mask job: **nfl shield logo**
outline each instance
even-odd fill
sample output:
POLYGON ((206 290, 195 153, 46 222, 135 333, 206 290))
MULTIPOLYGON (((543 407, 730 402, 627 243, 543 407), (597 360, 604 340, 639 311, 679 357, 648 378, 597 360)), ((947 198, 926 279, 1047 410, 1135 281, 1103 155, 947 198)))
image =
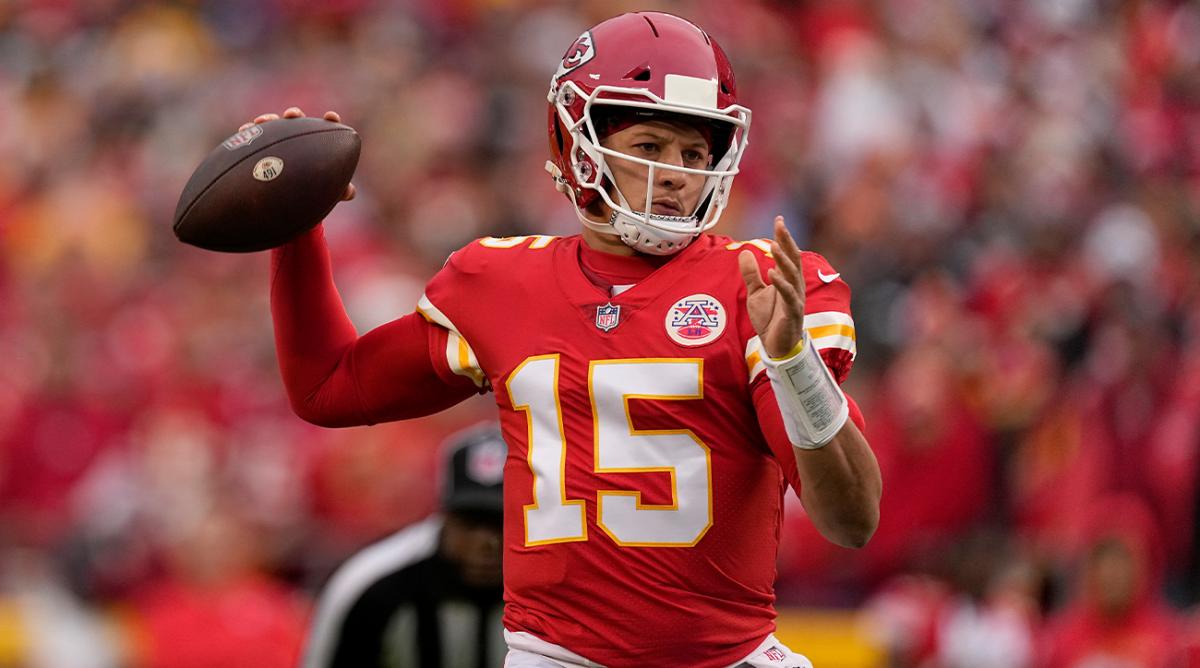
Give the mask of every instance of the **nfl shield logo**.
POLYGON ((620 306, 609 303, 597 307, 595 325, 604 332, 608 332, 619 324, 620 306))
POLYGON ((221 144, 226 149, 232 151, 243 146, 249 145, 259 136, 263 133, 262 127, 256 124, 244 130, 240 131, 227 139, 221 144))
POLYGON ((779 662, 784 661, 787 657, 779 647, 774 646, 764 652, 763 656, 773 662, 779 662))

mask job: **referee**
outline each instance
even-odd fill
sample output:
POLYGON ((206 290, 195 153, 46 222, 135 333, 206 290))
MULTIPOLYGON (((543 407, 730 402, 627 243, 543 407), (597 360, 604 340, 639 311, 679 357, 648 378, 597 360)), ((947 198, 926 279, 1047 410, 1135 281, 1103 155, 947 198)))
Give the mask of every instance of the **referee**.
POLYGON ((441 512, 359 551, 336 570, 320 594, 303 661, 303 668, 489 668, 502 666, 506 651, 500 618, 502 611, 501 558, 502 526, 502 472, 507 449, 497 427, 488 423, 451 436, 445 446, 441 512))

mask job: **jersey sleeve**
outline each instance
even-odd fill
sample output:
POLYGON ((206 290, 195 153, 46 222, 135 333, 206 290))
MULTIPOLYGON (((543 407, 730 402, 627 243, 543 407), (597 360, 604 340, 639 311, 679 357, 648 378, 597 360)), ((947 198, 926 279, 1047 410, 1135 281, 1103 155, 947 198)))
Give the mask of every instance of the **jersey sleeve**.
POLYGON ((482 390, 490 389, 487 371, 480 361, 472 334, 482 339, 508 322, 509 292, 525 264, 520 260, 530 253, 540 256, 558 239, 550 234, 507 237, 483 237, 470 243, 451 254, 442 268, 428 283, 417 307, 418 312, 429 321, 443 327, 450 333, 443 350, 438 351, 438 356, 452 374, 469 380, 482 390))
POLYGON ((445 349, 450 332, 413 313, 381 326, 359 337, 343 306, 333 280, 330 259, 321 226, 272 252, 271 306, 275 332, 277 357, 290 402, 297 415, 318 425, 334 427, 358 425, 423 416, 442 410, 472 395, 478 388, 438 366, 438 354, 445 349))
MULTIPOLYGON (((804 251, 802 255, 802 269, 805 279, 805 317, 804 326, 825 363, 839 384, 843 383, 850 373, 857 351, 854 323, 850 308, 851 294, 849 286, 826 259, 816 252, 804 251)), ((750 381, 753 382, 765 373, 765 366, 762 361, 765 352, 759 339, 747 319, 742 328, 747 342, 745 352, 750 381)), ((745 244, 753 252, 764 277, 774 264, 765 242, 745 244)))
POLYGON ((488 380, 473 349, 456 321, 465 321, 472 302, 473 283, 479 280, 486 269, 488 255, 478 252, 477 248, 480 241, 476 241, 452 253, 442 268, 427 284, 417 306, 417 312, 427 321, 444 329, 447 333, 446 340, 439 350, 430 351, 437 360, 438 369, 450 376, 468 380, 483 392, 488 388, 488 380))
POLYGON ((848 377, 857 353, 854 323, 851 313, 851 289, 824 256, 814 252, 804 252, 802 258, 806 289, 805 327, 826 364, 840 384, 848 377))
MULTIPOLYGON (((853 318, 850 311, 850 288, 826 259, 818 253, 805 251, 801 254, 806 293, 804 326, 825 363, 839 383, 844 382, 850 372, 856 352, 853 318)), ((792 444, 787 435, 775 396, 765 372, 763 357, 767 355, 743 308, 739 325, 744 341, 749 383, 762 434, 790 486, 799 496, 801 484, 792 444)), ((746 249, 752 251, 764 277, 774 264, 768 239, 734 243, 727 245, 728 250, 740 251, 746 249)), ((851 419, 861 430, 865 430, 865 419, 853 398, 847 395, 851 419)))

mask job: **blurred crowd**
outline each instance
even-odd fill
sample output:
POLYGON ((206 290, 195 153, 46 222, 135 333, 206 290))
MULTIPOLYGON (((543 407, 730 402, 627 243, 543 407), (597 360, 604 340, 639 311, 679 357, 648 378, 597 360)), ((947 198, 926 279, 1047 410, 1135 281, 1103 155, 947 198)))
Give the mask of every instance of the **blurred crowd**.
POLYGON ((579 224, 546 175, 545 90, 564 49, 585 27, 626 9, 671 10, 708 28, 732 57, 743 103, 754 110, 750 149, 719 231, 741 239, 767 236, 772 215, 782 212, 803 244, 825 254, 853 287, 859 354, 847 388, 862 405, 885 480, 882 525, 868 548, 847 552, 819 539, 797 503, 789 507, 779 565, 779 605, 858 608, 864 629, 896 666, 1200 666, 1200 79, 1200 6, 1176 0, 889 0, 562 2, 546 0, 19 0, 0 4, 0 611, 0 666, 290 666, 303 636, 312 591, 353 550, 431 511, 437 441, 491 411, 486 397, 426 420, 349 430, 318 430, 291 416, 274 363, 265 256, 209 254, 176 242, 169 225, 183 183, 208 150, 253 116, 297 104, 312 115, 334 108, 364 139, 355 201, 339 206, 326 223, 340 288, 360 332, 407 312, 449 251, 480 235, 573 234, 579 224))

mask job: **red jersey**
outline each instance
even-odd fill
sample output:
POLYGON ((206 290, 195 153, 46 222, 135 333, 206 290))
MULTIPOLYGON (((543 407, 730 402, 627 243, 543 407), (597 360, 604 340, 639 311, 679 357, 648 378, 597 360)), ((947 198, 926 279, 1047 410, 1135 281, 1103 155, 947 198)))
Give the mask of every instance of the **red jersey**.
MULTIPOLYGON (((445 350, 435 351, 442 374, 466 376, 494 391, 509 452, 505 470, 505 627, 524 631, 608 666, 668 665, 686 659, 688 666, 725 666, 747 656, 774 628, 773 587, 785 478, 798 490, 796 463, 780 424, 766 439, 754 395, 766 385, 761 346, 745 310, 746 289, 736 261, 740 250, 750 248, 763 266, 771 265, 765 242, 736 242, 705 234, 632 288, 614 296, 590 282, 579 266, 580 237, 483 238, 454 253, 428 285, 418 311, 450 332, 445 350)), ((837 379, 845 379, 855 351, 848 287, 820 255, 804 253, 807 300, 805 324, 837 379)))

